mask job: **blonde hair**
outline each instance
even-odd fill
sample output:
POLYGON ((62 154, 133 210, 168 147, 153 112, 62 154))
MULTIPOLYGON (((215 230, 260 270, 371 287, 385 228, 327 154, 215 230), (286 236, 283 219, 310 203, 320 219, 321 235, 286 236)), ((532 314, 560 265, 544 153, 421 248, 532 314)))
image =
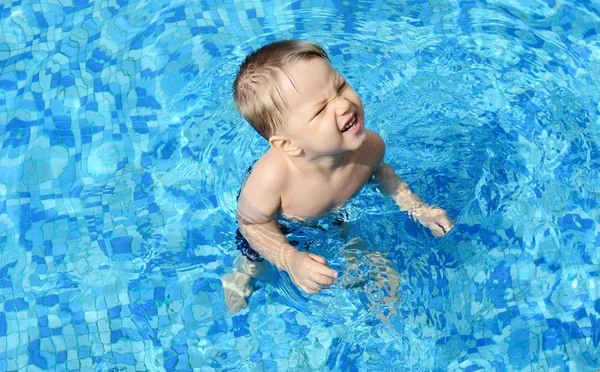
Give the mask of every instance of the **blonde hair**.
POLYGON ((235 105, 240 113, 260 135, 267 139, 283 129, 283 114, 287 104, 283 98, 278 79, 282 73, 289 77, 286 67, 293 63, 307 60, 316 57, 329 61, 329 57, 323 48, 316 43, 296 40, 284 40, 268 44, 249 54, 241 65, 233 86, 233 94, 235 105))

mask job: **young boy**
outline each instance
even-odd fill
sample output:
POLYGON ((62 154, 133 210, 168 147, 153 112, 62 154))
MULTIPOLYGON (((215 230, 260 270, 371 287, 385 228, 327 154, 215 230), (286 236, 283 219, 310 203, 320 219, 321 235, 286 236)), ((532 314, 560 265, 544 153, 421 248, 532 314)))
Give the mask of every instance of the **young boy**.
POLYGON ((247 56, 241 66, 233 87, 235 104, 238 110, 260 135, 269 141, 270 148, 254 165, 242 188, 238 201, 238 221, 241 233, 247 242, 241 250, 247 259, 236 260, 236 272, 222 277, 227 306, 232 313, 246 306, 246 300, 252 290, 249 284, 251 277, 258 277, 267 269, 265 259, 279 269, 287 272, 295 284, 307 293, 316 293, 332 284, 338 273, 329 268, 325 259, 315 254, 299 250, 290 244, 280 229, 276 216, 301 220, 322 216, 344 203, 369 180, 378 181, 380 190, 393 198, 401 210, 406 211, 438 237, 445 235, 454 225, 443 209, 429 206, 420 200, 396 174, 392 167, 382 162, 386 146, 379 135, 365 128, 364 109, 359 96, 332 66, 326 53, 319 45, 307 41, 287 40, 266 45, 247 56))

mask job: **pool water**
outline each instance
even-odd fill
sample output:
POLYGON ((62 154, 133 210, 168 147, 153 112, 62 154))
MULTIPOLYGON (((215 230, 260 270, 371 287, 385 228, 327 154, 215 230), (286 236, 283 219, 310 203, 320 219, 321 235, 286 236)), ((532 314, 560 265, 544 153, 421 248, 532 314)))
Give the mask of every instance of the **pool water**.
POLYGON ((335 371, 525 370, 582 371, 600 369, 600 212, 600 134, 600 4, 592 1, 531 0, 409 1, 166 1, 89 0, 28 2, 17 0, 0 3, 0 371, 70 370, 335 371), (236 196, 246 169, 268 146, 236 113, 229 90, 243 56, 267 42, 285 38, 309 39, 325 45, 333 64, 363 98, 367 127, 377 131, 387 143, 386 159, 423 199, 447 209, 457 225, 447 237, 436 239, 371 187, 366 187, 344 207, 351 225, 348 238, 363 238, 367 248, 354 252, 352 263, 343 253, 346 242, 332 229, 314 232, 313 252, 324 255, 341 274, 339 284, 314 296, 303 295, 284 273, 258 284, 247 308, 232 316, 226 310, 220 276, 233 270, 236 196), (385 269, 372 263, 376 255, 400 275, 394 285, 378 286, 385 269))

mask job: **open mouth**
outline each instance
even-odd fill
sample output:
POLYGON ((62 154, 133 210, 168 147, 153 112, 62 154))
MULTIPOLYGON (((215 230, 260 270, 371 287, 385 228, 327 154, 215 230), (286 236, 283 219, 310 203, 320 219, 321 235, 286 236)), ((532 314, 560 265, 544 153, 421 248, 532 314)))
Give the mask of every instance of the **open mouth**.
POLYGON ((341 132, 343 133, 351 129, 356 125, 357 121, 357 116, 355 113, 353 116, 347 124, 342 128, 341 132))

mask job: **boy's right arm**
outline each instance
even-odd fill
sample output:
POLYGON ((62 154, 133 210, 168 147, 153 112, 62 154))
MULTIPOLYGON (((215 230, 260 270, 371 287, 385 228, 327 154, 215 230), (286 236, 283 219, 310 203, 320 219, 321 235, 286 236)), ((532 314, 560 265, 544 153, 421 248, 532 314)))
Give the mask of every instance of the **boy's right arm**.
POLYGON ((285 176, 271 167, 267 167, 259 162, 248 178, 242 189, 238 202, 237 217, 241 232, 253 249, 279 269, 287 272, 295 284, 308 293, 315 293, 332 284, 338 273, 329 268, 324 258, 307 252, 301 252, 291 245, 283 234, 274 218, 280 207, 282 191, 284 186, 285 176))

